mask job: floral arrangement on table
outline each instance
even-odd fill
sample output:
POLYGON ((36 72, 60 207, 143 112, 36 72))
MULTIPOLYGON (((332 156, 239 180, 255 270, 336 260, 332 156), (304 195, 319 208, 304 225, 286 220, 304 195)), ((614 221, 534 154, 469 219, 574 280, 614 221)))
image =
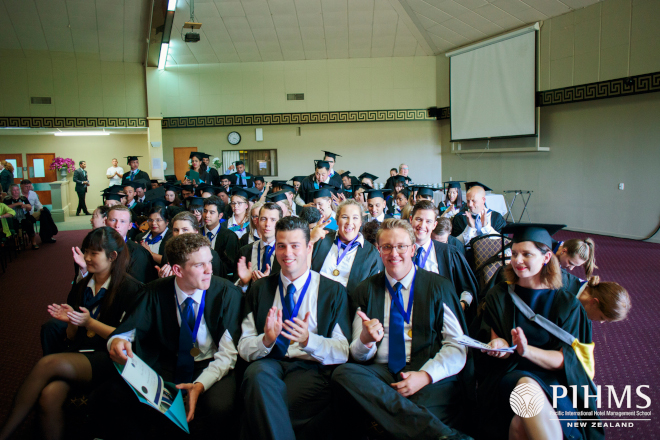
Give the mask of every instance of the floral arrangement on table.
POLYGON ((50 170, 57 170, 61 171, 65 169, 67 173, 73 173, 75 170, 75 162, 70 158, 55 157, 50 165, 50 170))

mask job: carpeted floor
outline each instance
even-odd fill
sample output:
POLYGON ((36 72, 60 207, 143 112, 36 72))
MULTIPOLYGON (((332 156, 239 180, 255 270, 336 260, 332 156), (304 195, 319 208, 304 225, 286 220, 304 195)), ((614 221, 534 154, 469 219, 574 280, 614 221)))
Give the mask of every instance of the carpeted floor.
MULTIPOLYGON (((660 301, 656 292, 660 282, 660 245, 601 236, 592 236, 596 242, 597 263, 599 268, 596 272, 602 280, 618 282, 627 288, 632 297, 633 308, 627 321, 611 324, 594 323, 593 330, 596 345, 596 383, 602 387, 603 410, 608 404, 606 385, 613 385, 619 396, 627 384, 632 386, 632 405, 644 405, 644 400, 636 398, 635 391, 639 385, 649 385, 650 389, 641 390, 651 399, 651 405, 646 411, 651 411, 650 421, 635 421, 633 428, 609 428, 606 433, 609 439, 644 439, 657 438, 660 427, 660 407, 658 403, 660 380, 660 301)), ((7 273, 0 275, 0 352, 2 356, 0 367, 0 424, 4 421, 17 389, 41 355, 39 336, 40 325, 48 319, 47 304, 65 302, 72 278, 71 248, 81 243, 87 230, 59 232, 56 244, 44 244, 39 251, 25 250, 9 267, 7 273)), ((37 437, 35 418, 31 418, 16 435, 17 440, 37 437)), ((560 232, 554 237, 561 240, 585 235, 569 232, 560 232)), ((584 278, 583 270, 577 269, 574 274, 584 278)))

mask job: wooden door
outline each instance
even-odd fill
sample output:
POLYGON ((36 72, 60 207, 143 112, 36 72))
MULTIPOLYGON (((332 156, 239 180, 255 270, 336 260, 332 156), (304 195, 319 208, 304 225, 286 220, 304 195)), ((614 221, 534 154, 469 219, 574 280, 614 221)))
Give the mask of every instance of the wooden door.
POLYGON ((37 194, 42 205, 52 205, 50 187, 44 184, 58 180, 58 171, 49 169, 51 163, 55 157, 55 153, 47 153, 45 154, 26 154, 29 179, 33 184, 34 189, 37 194))
MULTIPOLYGON (((0 156, 0 161, 8 161, 13 164, 15 169, 14 172, 14 183, 19 184, 24 177, 22 171, 23 163, 22 154, 4 154, 0 156)), ((8 188, 3 188, 3 192, 7 192, 8 188)))
POLYGON ((198 151, 197 147, 176 147, 178 148, 173 148, 174 152, 174 173, 178 180, 184 180, 185 173, 191 168, 188 164, 189 157, 191 152, 196 152, 198 151))

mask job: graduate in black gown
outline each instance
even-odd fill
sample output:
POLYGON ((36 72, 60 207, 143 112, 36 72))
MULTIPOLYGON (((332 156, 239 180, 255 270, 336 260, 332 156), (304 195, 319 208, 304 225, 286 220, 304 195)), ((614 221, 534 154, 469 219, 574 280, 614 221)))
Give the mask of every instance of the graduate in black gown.
POLYGON ((515 292, 535 313, 541 315, 567 332, 582 343, 591 343, 591 324, 575 295, 562 289, 559 264, 551 249, 551 234, 564 226, 558 225, 523 224, 517 223, 503 228, 503 233, 513 233, 512 260, 505 270, 506 282, 497 285, 486 294, 481 324, 475 338, 495 348, 516 346, 515 353, 489 352, 476 355, 479 408, 477 412, 481 417, 479 425, 484 427, 481 438, 506 438, 512 430, 532 440, 539 438, 573 438, 604 439, 603 428, 593 427, 593 423, 585 422, 586 427, 569 427, 567 422, 557 420, 555 411, 586 411, 579 419, 598 419, 597 414, 588 412, 595 409, 595 399, 589 399, 589 406, 583 406, 586 385, 589 395, 596 395, 595 386, 572 347, 527 318, 513 302, 511 292, 515 292), (542 388, 545 400, 543 408, 538 416, 525 418, 515 415, 509 403, 512 390, 521 384, 534 389, 542 388), (553 399, 552 385, 577 386, 577 407, 573 406, 572 397, 557 397, 557 406, 553 409, 551 403, 553 399))
POLYGON ((330 181, 328 182, 338 189, 343 189, 343 184, 342 175, 338 174, 334 169, 336 163, 337 157, 342 157, 341 155, 327 151, 323 151, 324 153, 324 160, 329 164, 330 168, 328 174, 330 181))
POLYGON ((149 252, 156 265, 161 265, 163 256, 165 252, 166 243, 172 238, 172 232, 169 226, 170 219, 165 200, 163 199, 152 203, 150 209, 147 214, 150 230, 139 234, 135 238, 135 242, 139 243, 143 248, 149 252))
POLYGON ((209 183, 214 186, 220 186, 220 177, 217 169, 211 166, 210 159, 210 154, 203 154, 203 161, 205 170, 209 175, 209 183))
MULTIPOLYGON (((127 247, 122 237, 112 228, 104 226, 89 232, 83 241, 84 257, 87 262, 88 274, 73 287, 65 304, 51 304, 47 310, 53 318, 65 325, 63 352, 48 355, 39 360, 28 376, 18 392, 12 410, 0 431, 0 437, 4 439, 11 435, 28 415, 34 406, 39 405, 41 426, 45 438, 65 438, 65 428, 64 405, 71 390, 90 392, 116 373, 105 348, 107 338, 119 324, 123 315, 131 312, 138 299, 142 284, 126 273, 130 258, 127 247)), ((69 434, 80 434, 79 429, 69 427, 69 434)))
POLYGON ((230 280, 236 281, 236 266, 240 255, 239 238, 235 233, 226 228, 226 222, 222 222, 221 214, 225 205, 218 196, 213 196, 203 200, 203 213, 202 220, 204 224, 204 228, 201 233, 208 238, 211 243, 211 248, 217 252, 225 266, 226 271, 230 280))
POLYGON ((254 188, 254 176, 250 173, 246 172, 244 162, 242 161, 237 161, 234 163, 236 170, 234 173, 229 174, 230 180, 232 185, 239 186, 243 188, 254 188))
POLYGON ((308 224, 296 217, 284 217, 276 223, 276 257, 281 267, 281 272, 253 281, 246 295, 246 314, 242 324, 242 333, 238 348, 240 356, 250 364, 246 369, 240 392, 244 408, 241 439, 317 439, 328 436, 333 422, 329 381, 334 367, 347 361, 350 330, 347 293, 342 285, 308 269, 308 257, 312 250, 308 224))
POLYGON ((461 185, 464 181, 448 181, 444 183, 444 188, 445 196, 444 200, 439 203, 438 206, 440 213, 443 217, 452 218, 465 207, 462 196, 461 185))
POLYGON ((183 184, 191 184, 195 187, 203 183, 210 183, 210 177, 208 173, 204 168, 203 158, 206 156, 204 153, 198 152, 191 152, 189 157, 191 161, 191 165, 190 170, 186 172, 183 184), (191 178, 191 172, 196 172, 199 177, 191 178))
POLYGON ((455 428, 460 427, 473 386, 471 378, 472 363, 466 348, 452 340, 466 333, 467 329, 454 288, 447 279, 416 267, 412 260, 415 248, 413 231, 408 221, 392 218, 382 224, 377 239, 385 271, 364 280, 351 295, 351 310, 354 316, 352 339, 350 349, 353 359, 360 363, 348 363, 337 367, 332 378, 337 424, 337 438, 364 438, 363 428, 366 421, 374 420, 389 439, 472 439, 455 428))
MULTIPOLYGON (((181 234, 190 233, 199 234, 201 228, 193 214, 187 211, 183 211, 175 216, 171 221, 172 238, 176 237, 181 234)), ((212 260, 212 274, 221 278, 228 278, 225 266, 215 250, 211 248, 212 260)), ((158 277, 163 278, 174 275, 166 252, 163 253, 161 263, 158 268, 158 277)))
POLYGON ((260 207, 258 213, 259 217, 257 226, 258 232, 260 238, 249 244, 247 244, 240 249, 240 256, 237 267, 238 278, 237 285, 246 291, 252 281, 280 272, 280 267, 275 255, 275 225, 283 216, 281 207, 277 203, 268 202, 260 207))
POLYGON ((330 170, 330 166, 327 161, 315 160, 315 173, 305 178, 301 184, 298 194, 305 204, 311 206, 314 196, 314 191, 320 189, 320 184, 323 183, 330 184, 330 179, 329 174, 330 170))
POLYGON ((462 242, 467 247, 474 237, 491 234, 499 234, 506 223, 501 214, 486 207, 486 197, 485 190, 492 190, 479 182, 468 182, 465 187, 469 187, 466 197, 467 201, 467 208, 466 212, 455 215, 453 219, 452 235, 462 242))
POLYGON ((129 171, 123 174, 122 181, 122 185, 125 186, 127 182, 131 182, 141 180, 149 182, 150 178, 147 172, 139 169, 139 158, 143 156, 127 156, 127 163, 131 169, 129 171))
POLYGON ((363 223, 366 223, 375 220, 381 223, 387 219, 393 218, 392 215, 385 213, 386 201, 385 203, 386 196, 392 191, 383 189, 369 189, 363 184, 367 200, 368 213, 363 218, 363 223))
POLYGON ((135 219, 140 216, 144 215, 145 209, 144 204, 137 201, 137 196, 136 189, 140 186, 140 182, 124 181, 123 191, 126 196, 126 205, 131 211, 132 215, 135 219))
POLYGON ((410 222, 415 234, 416 253, 413 261, 418 267, 440 275, 450 280, 455 289, 462 308, 465 314, 467 322, 471 322, 477 314, 479 285, 475 276, 465 259, 456 248, 445 243, 441 243, 431 239, 432 232, 436 226, 438 211, 432 201, 422 200, 415 204, 410 218, 410 222))
POLYGON ((451 220, 445 217, 438 217, 436 227, 433 232, 431 236, 433 240, 448 244, 454 246, 461 254, 461 255, 465 256, 465 248, 464 244, 455 237, 451 235, 452 225, 451 220))
POLYGON ((323 276, 341 283, 347 290, 349 294, 365 279, 383 270, 382 262, 376 248, 364 239, 360 231, 362 226, 362 212, 361 205, 353 199, 347 199, 338 206, 336 215, 337 219, 338 230, 326 233, 325 237, 315 242, 312 258, 311 268, 323 276))

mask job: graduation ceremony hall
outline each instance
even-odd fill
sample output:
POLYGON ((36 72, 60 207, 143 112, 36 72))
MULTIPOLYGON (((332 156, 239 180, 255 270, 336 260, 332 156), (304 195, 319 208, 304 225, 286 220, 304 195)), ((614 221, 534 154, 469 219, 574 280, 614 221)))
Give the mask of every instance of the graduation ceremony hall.
POLYGON ((660 436, 660 196, 660 0, 0 0, 0 440, 185 439, 239 438, 245 440, 652 440, 660 436))

